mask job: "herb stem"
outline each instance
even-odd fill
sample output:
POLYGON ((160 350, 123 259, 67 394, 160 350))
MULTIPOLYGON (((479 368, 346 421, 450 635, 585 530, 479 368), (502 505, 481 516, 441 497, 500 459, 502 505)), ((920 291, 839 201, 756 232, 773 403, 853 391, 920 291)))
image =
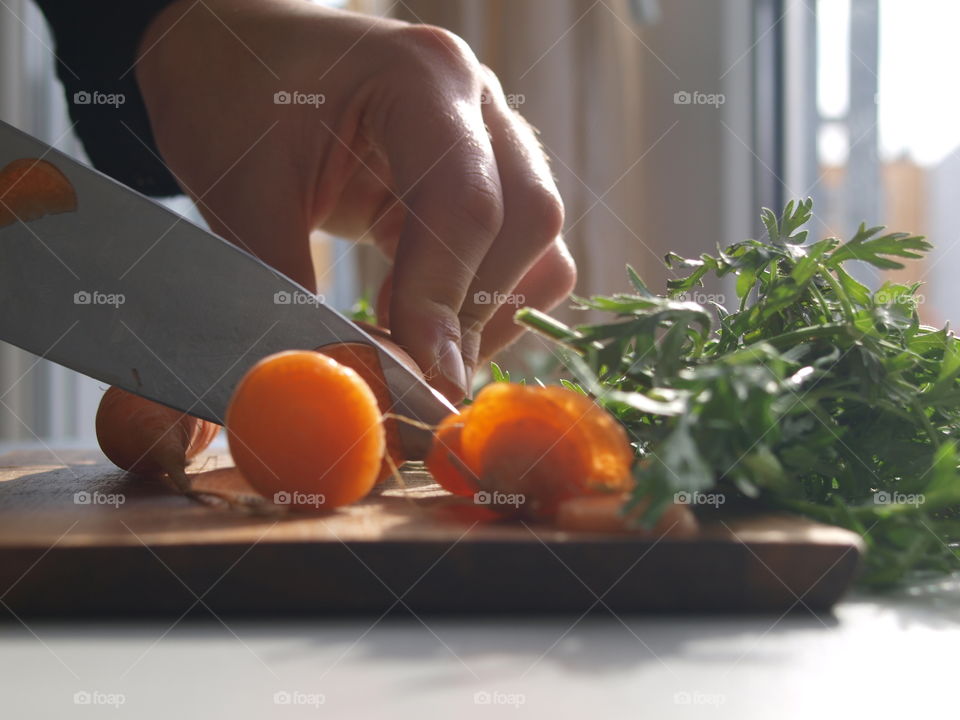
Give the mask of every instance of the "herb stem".
POLYGON ((549 339, 560 343, 582 355, 584 351, 576 341, 583 341, 583 335, 569 326, 539 310, 529 307, 525 307, 518 310, 514 316, 514 321, 549 339))
POLYGON ((841 306, 848 322, 852 324, 855 323, 855 313, 854 309, 841 285, 831 272, 824 267, 820 274, 828 283, 841 306))
POLYGON ((829 323, 821 325, 811 326, 792 331, 768 338, 760 338, 744 345, 751 345, 765 342, 779 348, 786 347, 811 339, 841 336, 847 333, 848 325, 841 323, 829 323))

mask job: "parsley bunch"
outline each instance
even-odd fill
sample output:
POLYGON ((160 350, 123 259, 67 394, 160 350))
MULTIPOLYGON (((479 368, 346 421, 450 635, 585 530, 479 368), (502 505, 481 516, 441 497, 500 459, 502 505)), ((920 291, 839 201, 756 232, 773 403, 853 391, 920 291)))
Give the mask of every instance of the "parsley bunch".
POLYGON ((810 243, 803 228, 812 215, 812 201, 788 204, 780 217, 766 209, 761 216, 769 239, 743 241, 694 260, 668 254, 667 266, 687 271, 685 278, 669 280, 665 296, 656 294, 628 267, 633 293, 575 299, 576 307, 610 313, 610 322, 569 327, 533 309, 520 310, 516 319, 556 343, 577 385, 596 397, 628 430, 638 453, 636 498, 652 497, 648 522, 680 493, 720 492, 745 508, 789 510, 862 533, 869 549, 862 583, 887 587, 917 573, 960 569, 953 543, 960 539, 960 457, 960 345, 950 331, 919 324, 917 285, 886 283, 874 291, 855 280, 848 267, 855 260, 883 269, 902 268, 901 260, 919 258, 932 247, 922 238, 863 226, 846 243, 834 237, 810 243), (732 313, 718 303, 696 303, 686 299, 708 275, 732 278, 739 303, 732 313))

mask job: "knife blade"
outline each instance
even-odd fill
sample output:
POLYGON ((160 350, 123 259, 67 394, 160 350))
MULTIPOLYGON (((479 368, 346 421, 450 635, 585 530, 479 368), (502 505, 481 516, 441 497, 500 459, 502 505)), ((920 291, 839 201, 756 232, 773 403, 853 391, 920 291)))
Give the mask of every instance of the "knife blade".
MULTIPOLYGON (((265 356, 285 349, 310 349, 336 342, 363 342, 376 348, 394 403, 392 411, 434 425, 455 408, 362 329, 309 291, 242 249, 201 228, 172 211, 7 124, 0 122, 0 169, 15 159, 38 158, 55 166, 72 184, 76 194, 76 210, 0 227, 0 339, 82 373, 182 411, 222 423, 234 387, 250 367, 265 356)), ((400 423, 401 439, 410 457, 422 457, 430 443, 430 432, 400 423)))

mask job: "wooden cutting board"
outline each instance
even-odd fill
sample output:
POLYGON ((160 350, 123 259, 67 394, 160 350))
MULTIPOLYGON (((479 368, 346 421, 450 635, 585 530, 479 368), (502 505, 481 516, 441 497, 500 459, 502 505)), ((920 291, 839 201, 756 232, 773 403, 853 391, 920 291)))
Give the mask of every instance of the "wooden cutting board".
MULTIPOLYGON (((15 452, 0 456, 0 602, 18 615, 105 615, 207 613, 383 613, 389 610, 424 612, 583 612, 589 609, 617 611, 749 611, 826 610, 841 596, 855 574, 863 544, 854 533, 789 516, 768 516, 711 521, 697 539, 656 541, 629 535, 575 535, 532 524, 492 520, 468 500, 450 497, 423 472, 405 472, 405 490, 394 483, 356 505, 324 515, 255 516, 223 508, 210 508, 171 493, 162 485, 137 479, 113 468, 97 452, 15 452)), ((214 484, 235 472, 225 456, 209 456, 193 466, 198 484, 214 484)))

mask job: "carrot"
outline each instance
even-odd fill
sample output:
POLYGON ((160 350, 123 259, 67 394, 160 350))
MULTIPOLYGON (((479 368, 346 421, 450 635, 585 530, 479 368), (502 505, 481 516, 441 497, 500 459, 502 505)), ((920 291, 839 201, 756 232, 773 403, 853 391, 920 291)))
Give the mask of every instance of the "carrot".
MULTIPOLYGON (((337 343, 316 348, 316 350, 355 370, 370 387, 377 399, 381 413, 387 416, 393 409, 393 397, 383 372, 377 351, 371 346, 364 343, 337 343)), ((385 416, 383 424, 386 435, 387 451, 383 459, 378 481, 381 482, 391 475, 393 468, 402 465, 407 459, 400 435, 396 418, 385 416)), ((389 330, 363 322, 358 322, 359 325, 414 373, 421 374, 420 369, 412 358, 398 345, 392 341, 389 330)))
POLYGON ((265 358, 252 367, 238 385, 228 407, 226 421, 230 451, 238 469, 251 486, 268 499, 296 510, 318 510, 342 506, 364 497, 374 486, 381 470, 386 444, 382 415, 375 394, 356 371, 321 353, 310 351, 286 351, 265 358))
POLYGON ((630 532, 646 536, 679 538, 694 536, 699 528, 696 518, 686 505, 674 504, 666 509, 653 528, 645 529, 636 522, 646 509, 648 503, 644 501, 626 512, 626 505, 630 495, 623 493, 603 495, 589 495, 569 499, 559 504, 556 515, 555 523, 560 529, 572 531, 591 532, 630 532))
POLYGON ((180 491, 187 492, 191 484, 184 470, 190 461, 210 445, 220 428, 217 424, 191 416, 115 387, 110 387, 102 397, 96 416, 96 433, 100 447, 109 460, 122 469, 148 477, 167 478, 180 491))
MULTIPOLYGON (((421 458, 408 457, 400 436, 397 417, 391 415, 394 403, 393 396, 385 377, 378 354, 374 348, 363 343, 341 343, 315 348, 320 352, 355 370, 371 388, 377 398, 380 409, 384 416, 383 422, 387 441, 387 453, 384 458, 378 482, 385 480, 392 472, 394 467, 398 467, 408 460, 421 458)), ((358 325, 375 338, 379 344, 392 353, 397 360, 418 376, 422 376, 422 371, 410 355, 399 345, 393 341, 390 331, 384 328, 357 320, 358 325)))
POLYGON ((635 458, 624 427, 612 416, 587 396, 559 386, 547 386, 536 390, 562 408, 568 416, 574 418, 576 431, 584 435, 590 448, 590 469, 586 480, 590 488, 606 492, 631 489, 634 484, 629 470, 635 458))
POLYGON ((26 222, 38 219, 44 215, 74 211, 77 207, 77 199, 74 189, 69 181, 58 168, 44 160, 28 158, 13 161, 0 170, 0 227, 19 221, 26 222))
POLYGON ((561 503, 572 498, 599 493, 622 492, 633 488, 631 469, 633 454, 624 430, 614 419, 587 397, 561 387, 531 387, 508 383, 494 383, 481 390, 467 412, 447 418, 438 428, 428 463, 438 482, 456 494, 467 494, 468 487, 480 491, 478 495, 495 510, 541 518, 552 517, 561 503))
POLYGON ((448 491, 456 495, 471 497, 480 489, 476 479, 466 466, 462 458, 461 434, 470 412, 469 406, 458 414, 450 414, 440 423, 435 432, 433 445, 426 459, 426 466, 435 481, 448 491))

